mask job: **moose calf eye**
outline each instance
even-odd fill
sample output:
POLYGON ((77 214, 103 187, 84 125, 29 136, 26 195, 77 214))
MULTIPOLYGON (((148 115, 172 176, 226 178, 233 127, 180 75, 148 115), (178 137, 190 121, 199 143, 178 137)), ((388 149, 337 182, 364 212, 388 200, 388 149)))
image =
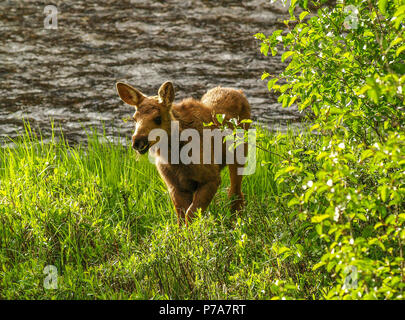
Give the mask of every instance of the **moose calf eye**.
POLYGON ((162 121, 162 120, 160 116, 158 118, 157 116, 154 120, 154 122, 158 125, 160 125, 162 121))

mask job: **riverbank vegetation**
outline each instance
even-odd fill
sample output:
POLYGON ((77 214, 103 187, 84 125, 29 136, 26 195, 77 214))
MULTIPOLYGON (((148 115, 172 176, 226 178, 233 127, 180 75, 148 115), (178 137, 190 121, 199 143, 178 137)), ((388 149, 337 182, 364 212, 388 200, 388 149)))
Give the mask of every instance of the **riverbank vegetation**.
POLYGON ((288 31, 278 30, 268 37, 262 34, 255 35, 261 42, 261 52, 276 55, 278 49, 284 50, 281 57, 283 61, 289 58, 289 63, 284 72, 279 75, 264 74, 262 79, 269 79, 268 88, 279 93, 279 101, 286 107, 296 102, 301 110, 309 109, 312 115, 310 131, 318 134, 323 138, 317 139, 313 134, 309 144, 291 150, 291 157, 276 174, 277 182, 294 187, 295 191, 284 195, 284 200, 303 222, 311 221, 324 247, 322 257, 315 268, 320 268, 333 277, 327 298, 402 298, 405 281, 404 249, 405 231, 404 227, 405 171, 404 93, 405 78, 404 60, 405 54, 403 21, 405 17, 405 5, 403 1, 394 0, 342 1, 331 8, 320 7, 314 16, 307 9, 308 1, 293 0, 290 7, 291 20, 285 21, 288 31), (294 17, 294 7, 299 4, 303 10, 298 17, 294 17))
POLYGON ((257 171, 243 180, 247 209, 235 216, 228 211, 226 187, 230 184, 228 174, 224 171, 222 185, 206 213, 200 214, 189 228, 180 228, 165 186, 147 157, 138 158, 130 147, 101 139, 97 132, 90 134, 86 146, 70 146, 61 136, 46 143, 27 126, 24 135, 0 151, 0 297, 7 299, 347 299, 403 299, 405 280, 404 252, 405 230, 405 147, 403 94, 404 86, 403 65, 404 53, 402 20, 405 16, 405 6, 399 1, 347 1, 332 8, 307 9, 307 1, 292 1, 289 21, 285 21, 287 30, 277 30, 271 35, 257 34, 263 54, 282 52, 281 59, 290 63, 282 75, 263 74, 270 89, 276 91, 283 106, 297 105, 302 110, 309 110, 308 127, 299 132, 274 133, 258 128, 257 171), (57 289, 48 288, 49 279, 48 264, 56 267, 57 289), (298 4, 303 9, 294 17, 298 4))
POLYGON ((0 289, 2 298, 53 298, 62 299, 123 298, 140 298, 251 299, 276 297, 319 298, 322 292, 317 289, 329 277, 311 269, 321 256, 320 247, 313 245, 320 240, 310 223, 301 223, 280 196, 289 190, 274 181, 280 157, 287 157, 291 145, 305 144, 305 135, 275 135, 261 129, 261 146, 274 152, 258 151, 258 166, 255 174, 245 178, 247 210, 235 217, 229 211, 227 192, 229 177, 224 169, 223 183, 207 213, 198 217, 189 229, 177 227, 175 212, 166 189, 155 168, 145 156, 138 159, 131 147, 109 142, 102 142, 96 133, 90 136, 86 147, 70 146, 62 139, 54 139, 49 143, 44 143, 27 127, 27 132, 10 147, 2 149, 0 155, 1 250, 0 289), (46 265, 55 265, 58 274, 57 289, 45 289, 46 276, 43 272, 46 265))

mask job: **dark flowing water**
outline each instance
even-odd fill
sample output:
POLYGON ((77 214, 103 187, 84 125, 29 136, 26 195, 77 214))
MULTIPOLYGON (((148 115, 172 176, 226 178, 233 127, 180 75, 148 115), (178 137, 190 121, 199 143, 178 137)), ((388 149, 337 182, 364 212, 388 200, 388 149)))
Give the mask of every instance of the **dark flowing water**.
POLYGON ((71 141, 80 141, 85 135, 85 128, 100 127, 105 124, 107 135, 112 135, 116 127, 124 135, 130 135, 132 124, 122 120, 133 113, 133 109, 119 100, 115 90, 115 81, 120 80, 127 81, 148 95, 155 95, 161 83, 170 79, 175 84, 176 100, 190 96, 199 98, 210 88, 219 85, 243 89, 252 107, 254 119, 272 128, 299 122, 300 115, 294 108, 284 109, 277 103, 276 97, 269 93, 264 82, 259 79, 264 70, 273 73, 280 72, 283 67, 279 57, 265 57, 260 54, 257 41, 252 35, 258 32, 268 33, 283 26, 282 22, 287 16, 286 9, 267 0, 238 1, 234 0, 180 0, 158 1, 135 0, 129 1, 79 1, 0 1, 0 137, 15 136, 23 130, 23 118, 47 135, 50 131, 52 118, 71 141), (55 5, 58 11, 58 26, 56 30, 44 29, 44 7, 50 4, 55 5))

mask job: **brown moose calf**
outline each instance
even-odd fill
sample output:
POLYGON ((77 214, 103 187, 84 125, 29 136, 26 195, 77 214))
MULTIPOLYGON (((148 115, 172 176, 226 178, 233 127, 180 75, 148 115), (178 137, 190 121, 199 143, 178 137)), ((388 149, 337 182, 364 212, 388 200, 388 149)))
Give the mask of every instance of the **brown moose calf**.
MULTIPOLYGON (((208 150, 202 150, 204 144, 200 143, 201 153, 201 158, 199 162, 186 164, 173 161, 173 155, 170 150, 175 143, 171 135, 173 122, 177 122, 179 133, 190 128, 198 131, 202 143, 203 131, 208 129, 204 124, 212 123, 210 130, 218 128, 219 124, 216 118, 216 114, 225 114, 225 120, 236 119, 240 122, 245 119, 250 119, 250 106, 242 91, 229 88, 216 87, 208 91, 199 101, 191 98, 185 99, 179 103, 173 103, 175 95, 173 86, 171 82, 166 82, 160 87, 157 97, 148 97, 133 87, 119 81, 116 85, 119 96, 126 103, 135 107, 136 111, 133 118, 136 123, 135 133, 132 137, 132 147, 141 154, 145 153, 158 141, 150 141, 148 137, 152 130, 157 129, 165 130, 168 137, 167 141, 169 152, 164 155, 158 149, 155 153, 155 162, 159 172, 166 184, 177 213, 179 226, 184 222, 188 224, 199 207, 203 212, 207 208, 214 196, 221 182, 220 172, 227 164, 225 160, 227 152, 230 152, 223 141, 220 149, 222 162, 214 161, 214 144, 211 143, 210 156, 213 161, 203 161, 203 155, 208 150)), ((234 163, 228 164, 231 183, 228 194, 231 199, 231 211, 241 210, 244 204, 244 199, 241 188, 243 175, 239 174, 238 168, 242 168, 243 164, 239 161, 231 161, 234 163)), ((243 128, 248 130, 248 123, 242 123, 243 128)), ((245 142, 243 153, 247 153, 247 146, 245 142)), ((185 143, 180 141, 180 147, 185 143)))

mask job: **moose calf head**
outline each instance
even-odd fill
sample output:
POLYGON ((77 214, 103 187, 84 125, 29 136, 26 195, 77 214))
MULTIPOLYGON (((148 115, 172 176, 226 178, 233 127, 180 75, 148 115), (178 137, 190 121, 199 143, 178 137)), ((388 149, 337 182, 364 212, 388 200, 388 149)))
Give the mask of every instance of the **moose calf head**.
POLYGON ((170 133, 170 127, 171 117, 170 110, 175 97, 173 85, 168 81, 163 83, 159 89, 157 97, 149 97, 145 95, 138 90, 127 84, 120 82, 116 84, 118 94, 124 102, 135 107, 136 111, 133 116, 133 119, 135 123, 135 131, 132 137, 132 147, 141 154, 145 154, 155 142, 148 142, 148 134, 154 129, 162 129, 170 133))

